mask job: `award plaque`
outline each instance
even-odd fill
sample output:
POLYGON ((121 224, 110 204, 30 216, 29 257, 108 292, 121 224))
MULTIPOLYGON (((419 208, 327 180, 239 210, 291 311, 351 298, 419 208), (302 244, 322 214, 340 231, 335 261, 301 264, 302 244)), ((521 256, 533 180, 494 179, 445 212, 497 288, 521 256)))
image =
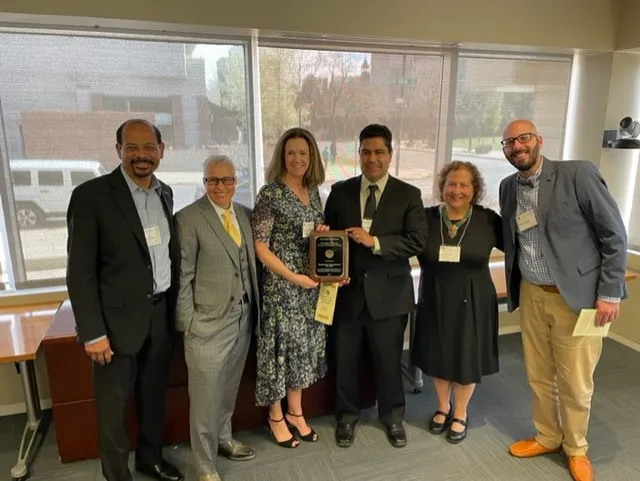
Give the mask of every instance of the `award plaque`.
POLYGON ((338 282, 348 278, 348 258, 349 242, 347 233, 344 231, 337 231, 315 232, 310 232, 309 241, 309 256, 310 270, 309 277, 318 282, 338 282))

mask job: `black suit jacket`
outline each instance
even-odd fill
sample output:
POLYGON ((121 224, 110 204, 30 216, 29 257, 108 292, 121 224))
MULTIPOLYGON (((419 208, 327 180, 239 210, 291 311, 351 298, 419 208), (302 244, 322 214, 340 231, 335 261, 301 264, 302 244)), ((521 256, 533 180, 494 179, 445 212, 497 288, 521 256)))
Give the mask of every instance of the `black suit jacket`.
MULTIPOLYGON (((419 189, 409 184, 390 176, 378 204, 369 234, 378 238, 382 254, 373 254, 372 250, 350 240, 349 265, 350 284, 340 288, 336 306, 336 322, 357 318, 365 303, 373 319, 380 319, 407 314, 413 309, 415 300, 409 258, 422 252, 426 242, 427 224, 419 189)), ((361 227, 360 187, 361 175, 334 184, 326 203, 325 214, 327 224, 333 230, 341 230, 351 227, 361 227)))
MULTIPOLYGON (((67 214, 68 236, 67 287, 77 327, 79 342, 83 343, 104 335, 108 337, 112 350, 118 354, 134 354, 140 350, 149 331, 152 307, 153 285, 153 274, 151 261, 142 226, 129 188, 119 167, 109 174, 86 182, 75 188, 71 196, 67 214)), ((162 202, 170 229, 171 287, 168 293, 169 314, 168 321, 172 327, 175 308, 175 297, 179 271, 179 250, 173 217, 173 193, 169 186, 160 181, 162 202)))

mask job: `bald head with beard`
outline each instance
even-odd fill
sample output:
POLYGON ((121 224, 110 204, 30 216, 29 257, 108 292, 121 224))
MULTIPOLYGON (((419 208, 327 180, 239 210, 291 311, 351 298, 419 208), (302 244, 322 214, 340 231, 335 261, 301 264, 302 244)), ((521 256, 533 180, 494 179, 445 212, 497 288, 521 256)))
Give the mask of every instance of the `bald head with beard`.
POLYGON ((543 144, 543 139, 538 133, 537 129, 533 123, 527 120, 519 119, 508 124, 503 133, 503 141, 509 141, 503 148, 503 152, 507 160, 526 177, 536 172, 542 161, 542 156, 540 151, 543 144))

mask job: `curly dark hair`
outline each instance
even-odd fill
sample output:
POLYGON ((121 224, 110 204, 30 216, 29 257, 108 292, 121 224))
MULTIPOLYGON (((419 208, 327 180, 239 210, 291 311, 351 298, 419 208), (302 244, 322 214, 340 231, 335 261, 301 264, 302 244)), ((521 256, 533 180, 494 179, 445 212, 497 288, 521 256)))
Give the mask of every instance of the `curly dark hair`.
POLYGON ((472 177, 473 195, 471 202, 472 205, 477 205, 481 203, 485 192, 485 182, 483 177, 478 168, 474 164, 470 162, 454 160, 454 161, 444 165, 438 175, 438 179, 437 183, 439 190, 440 200, 443 201, 444 199, 442 195, 448 174, 453 171, 461 169, 465 169, 469 171, 472 177))

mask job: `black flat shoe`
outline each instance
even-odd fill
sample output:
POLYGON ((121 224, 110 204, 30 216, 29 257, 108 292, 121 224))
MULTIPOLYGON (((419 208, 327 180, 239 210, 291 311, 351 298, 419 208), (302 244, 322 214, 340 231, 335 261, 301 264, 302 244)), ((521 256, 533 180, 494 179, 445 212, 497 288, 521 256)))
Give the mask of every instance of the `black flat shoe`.
POLYGON ((446 440, 453 444, 457 444, 461 442, 466 438, 467 434, 468 414, 467 419, 463 420, 458 418, 451 418, 451 424, 447 433, 446 440), (459 432, 452 430, 451 425, 452 427, 453 423, 461 424, 465 428, 459 432))
MULTIPOLYGON (((293 435, 301 439, 306 442, 315 442, 319 439, 317 434, 314 430, 310 428, 310 432, 306 435, 302 435, 297 427, 288 421, 286 419, 286 424, 293 435)), ((297 415, 290 412, 287 412, 287 415, 297 418, 303 417, 303 414, 297 415)))
POLYGON ((338 423, 335 433, 336 443, 337 441, 338 446, 346 448, 346 447, 350 447, 353 443, 355 435, 355 423, 338 423))
POLYGON ((452 407, 450 403, 450 408, 448 413, 437 410, 433 415, 428 428, 430 433, 436 435, 440 435, 450 426, 452 418, 451 411, 452 413, 452 407), (439 415, 444 416, 445 418, 444 422, 440 423, 434 421, 435 417, 439 415))
POLYGON ((284 441, 278 441, 269 423, 277 423, 284 422, 284 417, 278 420, 274 420, 268 417, 268 429, 275 442, 281 447, 291 449, 298 447, 299 443, 297 439, 293 435, 288 439, 284 441))

